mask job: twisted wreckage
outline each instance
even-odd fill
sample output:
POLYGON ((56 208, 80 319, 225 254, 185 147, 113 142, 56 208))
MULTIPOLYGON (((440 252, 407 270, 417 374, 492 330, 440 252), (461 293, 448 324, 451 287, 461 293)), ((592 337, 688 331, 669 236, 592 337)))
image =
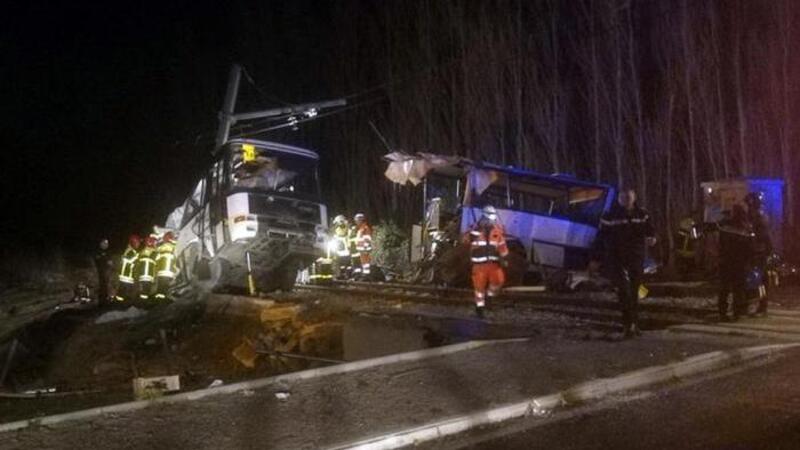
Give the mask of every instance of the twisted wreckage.
POLYGON ((423 215, 412 231, 412 261, 420 261, 422 269, 418 274, 418 281, 424 281, 460 284, 466 281, 468 261, 458 243, 458 236, 480 217, 480 208, 489 203, 497 208, 500 223, 504 226, 511 251, 509 272, 511 284, 520 284, 532 278, 539 282, 548 274, 585 269, 602 213, 609 209, 615 197, 615 188, 606 184, 583 181, 567 175, 549 175, 456 157, 423 153, 412 155, 397 152, 384 156, 389 165, 384 175, 393 182, 402 185, 422 185, 423 215))

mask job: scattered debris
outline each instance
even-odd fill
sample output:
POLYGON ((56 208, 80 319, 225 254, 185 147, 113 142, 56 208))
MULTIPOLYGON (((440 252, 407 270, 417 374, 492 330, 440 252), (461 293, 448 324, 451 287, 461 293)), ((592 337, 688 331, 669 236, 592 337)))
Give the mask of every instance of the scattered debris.
POLYGON ((279 400, 284 401, 288 400, 291 394, 288 392, 277 392, 276 394, 275 392, 275 397, 279 400))
POLYGON ((149 399, 159 397, 168 392, 180 391, 180 379, 179 375, 143 378, 141 377, 133 379, 133 388, 135 399, 149 399))
POLYGON ((216 379, 207 387, 210 388, 214 388, 222 386, 225 383, 220 379, 216 379))
POLYGON ((111 311, 101 315, 95 320, 94 324, 100 324, 112 322, 122 320, 132 320, 137 318, 146 314, 147 311, 132 306, 127 309, 123 311, 111 311))
POLYGON ((25 391, 24 390, 23 394, 37 396, 35 395, 49 394, 56 393, 57 389, 54 387, 50 387, 48 388, 44 388, 25 391))
POLYGON ((232 355, 244 366, 251 369, 255 367, 255 362, 258 356, 255 349, 255 346, 251 340, 247 338, 243 338, 242 343, 233 350, 232 355))

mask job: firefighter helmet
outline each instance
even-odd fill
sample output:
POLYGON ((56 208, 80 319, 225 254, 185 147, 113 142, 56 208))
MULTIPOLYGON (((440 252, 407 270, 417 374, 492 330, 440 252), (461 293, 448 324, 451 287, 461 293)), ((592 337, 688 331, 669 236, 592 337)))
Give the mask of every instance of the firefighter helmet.
POLYGON ((151 235, 150 235, 146 238, 145 239, 145 245, 148 247, 155 247, 157 243, 157 239, 155 236, 151 235))
POLYGON ((140 246, 141 242, 141 237, 136 234, 131 234, 128 241, 129 246, 135 249, 136 249, 140 246))
POLYGON ((338 215, 334 218, 333 223, 333 225, 337 225, 346 224, 347 221, 344 215, 338 215))
POLYGON ((487 205, 483 207, 482 212, 483 217, 484 217, 492 221, 494 221, 498 219, 497 211, 495 207, 491 205, 487 205))
POLYGON ((366 220, 366 217, 364 213, 356 213, 354 217, 354 221, 358 222, 366 220))

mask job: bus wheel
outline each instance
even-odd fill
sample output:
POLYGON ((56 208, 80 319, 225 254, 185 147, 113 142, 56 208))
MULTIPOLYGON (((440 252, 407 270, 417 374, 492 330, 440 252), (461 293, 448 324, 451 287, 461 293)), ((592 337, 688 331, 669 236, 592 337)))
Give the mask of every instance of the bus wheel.
POLYGON ((209 290, 218 290, 226 287, 229 273, 230 273, 231 265, 229 261, 220 257, 216 257, 211 260, 209 264, 209 277, 208 281, 210 285, 209 290))
POLYGON ((226 278, 231 264, 226 260, 221 258, 197 258, 194 264, 194 269, 192 278, 192 283, 195 288, 202 292, 215 292, 225 287, 226 278))
POLYGON ((283 268, 278 271, 277 276, 280 289, 285 292, 289 292, 292 291, 295 285, 298 273, 297 265, 293 263, 289 263, 283 268))

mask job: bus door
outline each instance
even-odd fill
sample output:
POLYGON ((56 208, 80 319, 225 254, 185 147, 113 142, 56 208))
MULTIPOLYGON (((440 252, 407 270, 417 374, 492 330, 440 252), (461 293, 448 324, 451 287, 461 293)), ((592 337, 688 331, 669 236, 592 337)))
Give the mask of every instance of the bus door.
POLYGON ((208 199, 209 231, 211 239, 211 244, 216 252, 228 241, 227 236, 227 227, 224 220, 225 216, 224 204, 226 200, 224 194, 225 190, 224 185, 225 176, 224 171, 225 164, 222 160, 218 160, 209 170, 208 179, 208 199))

